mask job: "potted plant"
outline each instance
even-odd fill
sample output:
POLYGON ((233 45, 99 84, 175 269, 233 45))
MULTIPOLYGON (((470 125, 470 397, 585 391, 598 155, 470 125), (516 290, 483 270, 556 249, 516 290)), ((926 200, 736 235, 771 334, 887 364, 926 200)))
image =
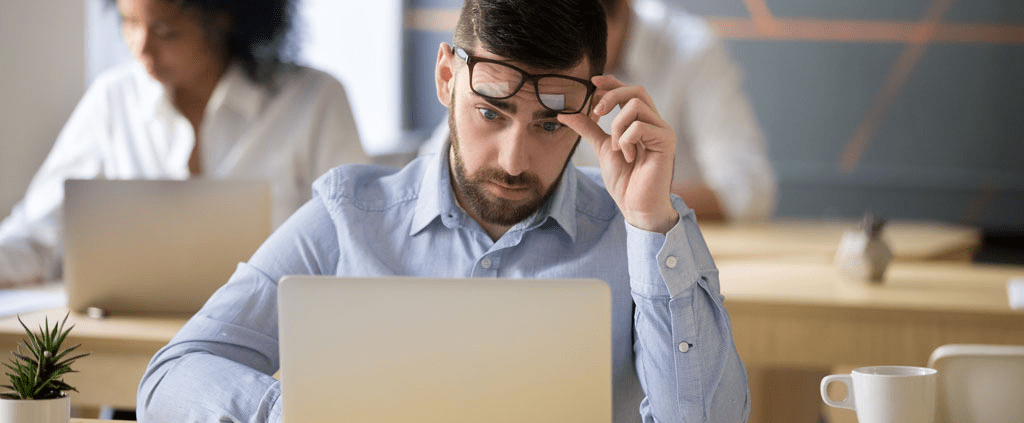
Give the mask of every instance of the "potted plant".
POLYGON ((12 359, 4 365, 8 368, 9 385, 0 385, 9 392, 0 393, 0 423, 12 422, 67 423, 70 419, 70 402, 67 393, 76 389, 63 381, 62 376, 75 371, 70 367, 76 360, 89 354, 70 355, 81 344, 62 350, 62 344, 73 327, 64 328, 68 317, 67 313, 62 322, 51 327, 46 319, 44 325, 37 333, 31 332, 18 315, 18 320, 25 329, 27 336, 17 347, 12 359), (27 350, 23 353, 22 346, 27 350))

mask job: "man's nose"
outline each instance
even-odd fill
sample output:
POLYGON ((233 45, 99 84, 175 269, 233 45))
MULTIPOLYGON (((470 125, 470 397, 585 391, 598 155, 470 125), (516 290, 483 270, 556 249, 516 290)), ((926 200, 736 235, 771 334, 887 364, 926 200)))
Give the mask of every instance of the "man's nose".
POLYGON ((516 124, 509 127, 508 131, 508 135, 501 143, 499 153, 499 166, 507 173, 514 176, 521 174, 529 169, 529 162, 528 145, 530 141, 528 131, 525 124, 516 124))

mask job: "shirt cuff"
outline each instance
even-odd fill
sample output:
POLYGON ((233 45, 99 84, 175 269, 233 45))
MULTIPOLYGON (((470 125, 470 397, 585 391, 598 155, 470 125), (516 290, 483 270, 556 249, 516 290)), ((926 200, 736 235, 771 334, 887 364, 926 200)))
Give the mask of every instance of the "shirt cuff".
POLYGON ((646 231, 625 223, 627 231, 627 251, 632 292, 647 297, 662 297, 677 298, 687 293, 700 276, 687 236, 688 228, 696 228, 692 211, 677 196, 673 195, 673 205, 680 217, 675 226, 665 234, 646 231))

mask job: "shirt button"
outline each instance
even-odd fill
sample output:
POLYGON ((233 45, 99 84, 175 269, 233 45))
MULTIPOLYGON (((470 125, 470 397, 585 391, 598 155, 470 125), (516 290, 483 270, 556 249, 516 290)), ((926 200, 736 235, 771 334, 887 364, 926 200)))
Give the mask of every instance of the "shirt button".
POLYGON ((678 347, 679 351, 685 353, 689 351, 690 345, 686 342, 681 342, 678 347))
POLYGON ((491 267, 492 263, 491 259, 490 259, 486 257, 481 260, 481 265, 484 269, 488 269, 491 267))
POLYGON ((678 263, 678 259, 674 256, 668 256, 665 260, 665 264, 669 269, 674 268, 676 267, 678 263))

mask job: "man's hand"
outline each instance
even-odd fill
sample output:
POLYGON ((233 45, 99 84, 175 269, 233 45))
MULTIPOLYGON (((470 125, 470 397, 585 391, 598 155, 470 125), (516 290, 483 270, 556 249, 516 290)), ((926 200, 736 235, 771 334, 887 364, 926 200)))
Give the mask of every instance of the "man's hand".
POLYGON ((637 228, 653 232, 665 233, 675 225, 679 217, 669 199, 674 161, 676 137, 674 131, 659 115, 650 97, 642 86, 628 86, 610 75, 593 76, 592 81, 597 87, 590 116, 582 114, 558 115, 558 120, 589 141, 597 153, 605 186, 622 212, 626 221, 637 228), (596 122, 604 115, 612 111, 617 104, 622 109, 611 124, 611 134, 605 133, 596 122))

